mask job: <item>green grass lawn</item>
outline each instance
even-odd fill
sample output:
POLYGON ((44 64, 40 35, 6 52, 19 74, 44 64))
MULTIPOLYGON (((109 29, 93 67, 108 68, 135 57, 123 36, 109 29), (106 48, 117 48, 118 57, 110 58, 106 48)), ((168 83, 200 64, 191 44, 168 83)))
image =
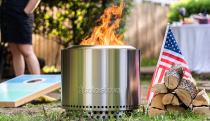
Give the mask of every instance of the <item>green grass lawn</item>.
MULTIPOLYGON (((75 112, 70 112, 65 114, 63 113, 55 112, 51 112, 32 114, 21 114, 11 115, 6 115, 0 114, 0 121, 88 121, 93 120, 97 121, 97 119, 95 119, 85 118, 83 115, 84 113, 80 111, 73 111, 75 112)), ((167 114, 154 117, 150 117, 146 114, 139 110, 137 110, 132 113, 129 116, 124 114, 122 118, 116 120, 123 121, 209 121, 210 119, 206 117, 197 115, 189 111, 187 111, 183 113, 167 113, 167 114)), ((114 121, 117 119, 112 118, 110 119, 106 120, 108 121, 114 121)))
POLYGON ((142 58, 141 61, 141 65, 142 67, 151 66, 156 66, 158 59, 159 58, 142 58))

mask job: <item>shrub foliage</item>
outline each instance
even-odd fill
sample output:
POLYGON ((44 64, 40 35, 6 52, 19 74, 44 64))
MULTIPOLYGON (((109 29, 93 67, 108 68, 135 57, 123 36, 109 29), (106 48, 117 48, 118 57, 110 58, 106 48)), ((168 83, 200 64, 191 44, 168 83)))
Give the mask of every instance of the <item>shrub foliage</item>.
POLYGON ((187 13, 186 12, 186 17, 188 17, 193 14, 204 13, 208 13, 209 15, 210 11, 210 0, 182 0, 184 1, 180 1, 174 4, 170 7, 170 11, 168 17, 169 21, 171 22, 175 21, 179 21, 181 16, 179 15, 178 10, 178 9, 183 7, 184 8, 186 9, 187 13))
MULTIPOLYGON (((102 13, 105 8, 112 4, 119 4, 120 0, 42 0, 41 4, 37 9, 35 12, 35 23, 34 32, 40 34, 45 34, 45 35, 54 37, 57 42, 65 47, 66 47, 71 43, 75 44, 79 44, 82 39, 90 34, 93 27, 101 22, 98 21, 98 20, 102 13)), ((123 13, 127 16, 129 12, 131 7, 132 0, 124 0, 126 4, 126 8, 123 13)), ((116 31, 119 32, 123 33, 125 30, 125 22, 126 16, 124 16, 122 22, 120 29, 116 31)))

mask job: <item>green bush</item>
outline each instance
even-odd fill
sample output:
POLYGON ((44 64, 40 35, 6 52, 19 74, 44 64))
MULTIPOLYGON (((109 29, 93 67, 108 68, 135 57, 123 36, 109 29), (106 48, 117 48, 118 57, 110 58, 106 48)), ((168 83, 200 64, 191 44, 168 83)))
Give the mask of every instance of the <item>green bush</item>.
MULTIPOLYGON (((90 34, 94 26, 95 26, 100 22, 96 20, 98 20, 102 14, 105 8, 112 4, 119 4, 120 0, 67 0, 42 0, 41 4, 40 5, 35 12, 35 23, 34 32, 40 34, 45 34, 45 35, 54 37, 57 42, 65 47, 66 47, 71 43, 75 44, 79 44, 81 40, 90 34)), ((121 25, 120 29, 116 31, 122 33, 123 33, 125 29, 125 20, 126 16, 129 12, 129 10, 131 6, 132 0, 124 0, 126 4, 126 9, 125 7, 124 16, 121 25)))
POLYGON ((145 67, 150 66, 156 66, 158 59, 159 58, 145 58, 143 57, 141 61, 141 66, 145 67))
POLYGON ((187 13, 186 12, 186 17, 188 17, 193 14, 203 13, 205 12, 209 14, 210 12, 210 0, 182 0, 184 1, 177 2, 171 5, 170 10, 168 16, 169 21, 170 23, 174 21, 179 21, 181 17, 178 12, 178 9, 182 7, 184 7, 186 9, 187 13))

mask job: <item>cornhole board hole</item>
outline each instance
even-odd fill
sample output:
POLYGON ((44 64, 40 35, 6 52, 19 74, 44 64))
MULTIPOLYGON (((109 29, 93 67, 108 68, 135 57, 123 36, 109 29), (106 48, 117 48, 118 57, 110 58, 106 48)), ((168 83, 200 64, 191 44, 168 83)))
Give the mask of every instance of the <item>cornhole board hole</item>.
POLYGON ((17 107, 33 100, 43 95, 56 90, 60 88, 61 78, 61 76, 59 75, 22 75, 2 83, 0 83, 0 107, 17 107))

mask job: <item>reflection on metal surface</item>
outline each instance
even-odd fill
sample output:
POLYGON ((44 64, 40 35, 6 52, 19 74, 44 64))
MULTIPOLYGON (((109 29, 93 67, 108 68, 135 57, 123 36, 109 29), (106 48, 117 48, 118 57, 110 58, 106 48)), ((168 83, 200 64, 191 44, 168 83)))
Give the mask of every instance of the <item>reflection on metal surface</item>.
POLYGON ((70 110, 76 110, 99 111, 120 111, 131 110, 140 105, 140 50, 134 48, 130 46, 74 46, 69 48, 62 50, 62 105, 69 107, 70 110))
POLYGON ((79 93, 82 94, 87 94, 85 93, 94 94, 99 94, 114 93, 120 93, 120 89, 118 88, 105 88, 107 89, 103 88, 95 88, 89 89, 81 88, 80 90, 79 88, 79 93))

